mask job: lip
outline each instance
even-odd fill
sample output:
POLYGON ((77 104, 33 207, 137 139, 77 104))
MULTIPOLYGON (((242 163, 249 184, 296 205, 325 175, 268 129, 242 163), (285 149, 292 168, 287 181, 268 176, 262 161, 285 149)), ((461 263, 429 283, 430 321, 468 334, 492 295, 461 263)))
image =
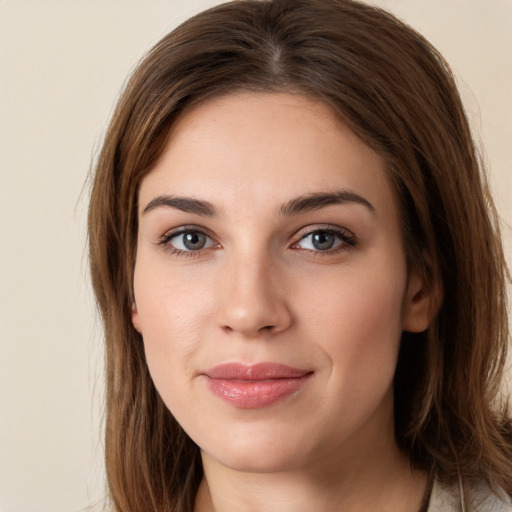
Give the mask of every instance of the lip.
POLYGON ((252 365, 246 365, 239 363, 227 363, 216 366, 202 372, 209 390, 216 396, 226 402, 238 408, 247 409, 256 409, 269 406, 301 390, 313 374, 312 370, 305 370, 277 363, 264 362, 252 365))

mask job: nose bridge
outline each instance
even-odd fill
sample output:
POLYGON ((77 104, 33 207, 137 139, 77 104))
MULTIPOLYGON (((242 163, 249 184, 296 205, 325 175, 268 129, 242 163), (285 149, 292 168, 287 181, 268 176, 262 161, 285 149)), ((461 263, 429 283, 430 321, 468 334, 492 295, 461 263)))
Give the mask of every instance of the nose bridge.
POLYGON ((291 320, 290 314, 276 263, 270 251, 263 249, 257 249, 253 247, 246 250, 240 249, 234 252, 226 262, 223 287, 224 291, 219 320, 221 327, 229 331, 235 331, 247 337, 251 337, 263 331, 270 332, 279 332, 287 328, 291 320))

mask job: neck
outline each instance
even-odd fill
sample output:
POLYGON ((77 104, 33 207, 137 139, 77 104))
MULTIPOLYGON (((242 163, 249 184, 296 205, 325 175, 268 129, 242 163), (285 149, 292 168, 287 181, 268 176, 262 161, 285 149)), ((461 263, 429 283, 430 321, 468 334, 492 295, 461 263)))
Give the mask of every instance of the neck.
POLYGON ((226 512, 234 510, 241 512, 309 512, 313 510, 320 512, 342 511, 353 512, 364 510, 378 510, 384 512, 407 512, 420 510, 428 479, 426 473, 411 469, 406 456, 398 448, 394 442, 379 447, 371 446, 355 455, 352 450, 344 457, 335 457, 336 465, 325 457, 303 468, 265 473, 253 473, 234 470, 225 466, 203 453, 205 476, 199 490, 196 503, 195 512, 226 512))

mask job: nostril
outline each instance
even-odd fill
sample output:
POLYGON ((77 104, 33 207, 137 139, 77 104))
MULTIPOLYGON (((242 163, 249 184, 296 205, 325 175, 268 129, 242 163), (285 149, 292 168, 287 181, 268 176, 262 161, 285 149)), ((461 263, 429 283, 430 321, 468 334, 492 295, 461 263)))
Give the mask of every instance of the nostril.
MULTIPOLYGON (((267 325, 257 329, 255 332, 259 333, 270 332, 276 327, 273 325, 267 325)), ((221 328, 227 333, 229 333, 237 331, 243 331, 243 329, 236 329, 229 325, 226 325, 221 328)))

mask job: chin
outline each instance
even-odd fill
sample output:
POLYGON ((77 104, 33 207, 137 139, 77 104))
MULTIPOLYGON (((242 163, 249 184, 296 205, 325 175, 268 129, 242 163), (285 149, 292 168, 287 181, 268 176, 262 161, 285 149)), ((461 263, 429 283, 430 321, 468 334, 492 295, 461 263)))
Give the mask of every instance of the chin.
POLYGON ((258 449, 244 450, 230 450, 221 454, 208 454, 208 458, 212 458, 225 467, 238 472, 249 473, 277 473, 289 471, 298 467, 294 457, 282 452, 277 454, 274 448, 262 448, 258 446, 258 449))
POLYGON ((302 435, 293 435, 291 428, 283 429, 281 424, 274 428, 256 429, 252 428, 244 429, 228 429, 230 435, 221 439, 210 439, 201 450, 204 456, 233 470, 252 473, 272 473, 288 471, 298 468, 311 458, 308 454, 315 452, 302 435))

